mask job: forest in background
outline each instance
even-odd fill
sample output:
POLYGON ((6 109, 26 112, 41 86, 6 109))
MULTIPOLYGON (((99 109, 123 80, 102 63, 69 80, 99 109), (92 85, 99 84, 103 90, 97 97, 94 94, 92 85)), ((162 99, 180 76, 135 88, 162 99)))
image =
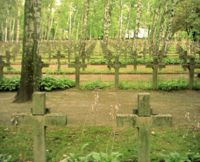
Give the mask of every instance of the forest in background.
MULTIPOLYGON (((175 35, 177 39, 184 38, 192 40, 199 40, 200 34, 200 0, 122 0, 48 0, 41 0, 41 15, 40 40, 66 40, 68 39, 75 40, 79 39, 84 25, 86 26, 85 30, 87 39, 103 39, 107 33, 109 38, 125 38, 126 33, 133 31, 136 38, 140 28, 148 29, 149 40, 154 38, 158 41, 161 39, 170 39, 175 35)), ((5 42, 10 41, 17 41, 22 40, 23 36, 24 6, 23 0, 5 0, 0 2, 1 9, 0 12, 0 40, 5 42)))

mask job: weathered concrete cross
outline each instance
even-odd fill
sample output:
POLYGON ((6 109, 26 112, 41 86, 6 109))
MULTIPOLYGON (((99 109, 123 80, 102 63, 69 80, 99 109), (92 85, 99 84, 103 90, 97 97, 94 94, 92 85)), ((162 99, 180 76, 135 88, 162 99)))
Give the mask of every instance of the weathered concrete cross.
POLYGON ((192 56, 189 57, 188 55, 189 61, 189 63, 182 64, 183 68, 187 68, 189 71, 189 89, 193 89, 194 77, 195 69, 200 68, 200 64, 195 63, 195 58, 192 56))
POLYGON ((38 69, 37 74, 40 80, 41 77, 42 79, 42 68, 47 67, 49 67, 49 64, 43 62, 41 56, 38 56, 37 59, 37 67, 38 69))
POLYGON ((105 58, 106 60, 108 69, 111 70, 111 67, 110 66, 112 62, 111 61, 112 57, 112 53, 111 50, 108 49, 108 42, 102 41, 101 43, 101 47, 105 58))
POLYGON ((160 64, 157 57, 154 57, 153 59, 153 63, 149 64, 146 65, 147 68, 152 68, 153 72, 152 74, 153 80, 152 78, 153 84, 153 89, 158 89, 158 69, 160 69, 165 68, 165 64, 161 63, 160 64))
POLYGON ((127 66, 122 64, 121 64, 119 60, 119 55, 116 55, 115 58, 114 64, 113 62, 110 66, 110 67, 114 68, 115 72, 115 88, 118 88, 119 86, 119 72, 120 68, 125 67, 127 66))
POLYGON ((68 64, 68 68, 69 67, 75 68, 75 77, 76 87, 79 88, 80 86, 80 69, 84 67, 85 69, 87 66, 87 64, 85 64, 81 63, 80 58, 79 56, 75 56, 75 63, 73 64, 68 64))
POLYGON ((141 162, 150 162, 150 130, 152 126, 172 126, 172 115, 168 114, 164 115, 160 114, 161 115, 152 115, 152 110, 150 106, 150 94, 148 93, 139 93, 138 96, 138 109, 132 111, 135 113, 131 114, 118 114, 116 118, 117 120, 117 126, 124 126, 137 127, 138 129, 138 161, 141 162))
POLYGON ((138 55, 137 49, 131 48, 131 57, 133 61, 133 65, 134 71, 137 71, 137 59, 142 57, 138 55))
POLYGON ((3 60, 2 56, 0 54, 0 80, 4 79, 3 78, 3 70, 5 65, 6 65, 4 61, 3 60))
POLYGON ((6 66, 8 70, 9 70, 13 69, 11 67, 11 63, 10 62, 11 58, 10 51, 8 50, 6 50, 6 66))
POLYGON ((46 114, 47 108, 46 110, 45 104, 45 100, 46 98, 45 93, 41 92, 35 92, 33 95, 33 104, 32 113, 30 114, 14 114, 13 117, 14 120, 11 120, 15 123, 21 124, 19 123, 31 125, 33 128, 33 150, 34 162, 46 162, 46 152, 45 141, 46 127, 50 125, 63 126, 65 126, 67 122, 67 116, 62 114, 56 113, 46 114))
POLYGON ((61 67, 61 58, 62 56, 60 51, 58 49, 56 57, 57 59, 57 71, 60 71, 61 67))

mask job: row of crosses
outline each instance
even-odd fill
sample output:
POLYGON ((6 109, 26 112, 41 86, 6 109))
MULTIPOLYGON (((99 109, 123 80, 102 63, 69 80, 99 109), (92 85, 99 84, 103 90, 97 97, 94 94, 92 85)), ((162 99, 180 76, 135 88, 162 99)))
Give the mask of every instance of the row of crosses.
MULTIPOLYGON (((46 162, 46 144, 45 140, 46 134, 46 128, 51 125, 58 126, 65 126, 67 123, 67 118, 66 114, 60 113, 46 113, 50 111, 46 107, 45 102, 46 104, 46 94, 43 92, 35 92, 33 95, 33 102, 31 111, 29 114, 25 113, 21 113, 13 114, 12 119, 13 124, 17 125, 17 126, 22 124, 31 126, 33 134, 33 154, 34 162, 46 162)), ((150 162, 150 137, 151 127, 155 126, 157 127, 172 126, 172 115, 168 114, 156 114, 158 115, 153 114, 150 104, 150 93, 138 93, 138 108, 133 110, 134 114, 118 114, 116 120, 117 126, 123 126, 127 125, 131 127, 135 127, 138 128, 138 162, 150 162)))

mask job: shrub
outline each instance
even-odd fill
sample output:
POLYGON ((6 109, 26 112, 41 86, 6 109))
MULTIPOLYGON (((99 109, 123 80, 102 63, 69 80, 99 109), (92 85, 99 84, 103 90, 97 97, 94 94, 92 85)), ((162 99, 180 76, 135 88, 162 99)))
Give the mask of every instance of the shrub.
POLYGON ((1 80, 0 81, 0 91, 15 91, 19 88, 19 84, 20 80, 19 78, 5 78, 1 80))
POLYGON ((0 154, 0 162, 13 162, 12 156, 10 155, 0 154))
POLYGON ((68 162, 80 161, 84 161, 86 162, 86 161, 90 162, 88 161, 104 162, 120 162, 122 155, 123 154, 116 152, 107 153, 99 152, 101 153, 94 152, 89 153, 88 155, 84 156, 78 156, 74 154, 70 153, 67 159, 63 160, 65 162, 65 161, 68 162))
POLYGON ((136 89, 149 90, 151 89, 151 84, 148 82, 141 82, 143 81, 139 82, 134 82, 126 81, 122 81, 121 83, 120 81, 119 88, 119 89, 126 90, 136 89))
POLYGON ((158 84, 158 89, 160 90, 167 91, 178 90, 182 90, 187 89, 188 85, 186 80, 182 79, 176 79, 178 80, 173 80, 161 82, 158 84))
MULTIPOLYGON (((39 88, 41 91, 45 91, 60 90, 71 88, 75 86, 75 82, 69 79, 63 78, 56 79, 56 78, 49 77, 45 77, 43 78, 42 78, 39 84, 39 88)), ((0 91, 17 91, 19 87, 20 83, 20 78, 5 78, 1 80, 0 81, 0 91)))
POLYGON ((74 87, 75 85, 74 81, 70 80, 71 79, 61 78, 57 79, 55 78, 49 77, 45 77, 40 81, 40 85, 39 89, 42 91, 50 91, 55 90, 68 89, 74 87))
POLYGON ((85 83, 82 85, 81 84, 81 89, 91 90, 98 89, 102 89, 109 88, 111 85, 108 83, 103 82, 99 80, 95 80, 97 81, 93 81, 85 83))
POLYGON ((167 162, 199 162, 200 160, 200 154, 191 153, 187 155, 182 155, 176 152, 173 152, 167 155, 163 154, 160 154, 160 159, 161 157, 162 161, 167 162))

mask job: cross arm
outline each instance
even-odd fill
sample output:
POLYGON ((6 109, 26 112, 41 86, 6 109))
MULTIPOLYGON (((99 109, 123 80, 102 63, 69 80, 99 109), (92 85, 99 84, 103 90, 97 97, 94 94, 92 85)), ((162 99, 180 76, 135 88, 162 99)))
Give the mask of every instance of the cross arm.
POLYGON ((58 126, 65 126, 67 123, 67 115, 59 113, 53 113, 45 115, 45 125, 47 126, 51 125, 58 126))
POLYGON ((153 68, 153 64, 146 64, 146 68, 153 68))
POLYGON ((49 67, 49 64, 48 63, 44 63, 43 62, 42 67, 49 67))
POLYGON ((200 64, 196 64, 195 67, 196 68, 200 68, 200 64))
POLYGON ((33 120, 33 118, 32 114, 24 113, 14 113, 13 115, 12 113, 11 119, 12 120, 10 120, 13 125, 22 125, 20 124, 27 125, 32 124, 33 120))
POLYGON ((172 120, 173 119, 171 114, 159 114, 157 115, 153 115, 152 118, 152 126, 155 127, 164 127, 164 126, 168 127, 172 127, 172 123, 173 125, 172 120))
POLYGON ((182 67, 185 68, 189 68, 190 65, 188 64, 182 64, 182 67))
POLYGON ((73 68, 77 65, 70 63, 72 64, 68 64, 68 67, 71 68, 73 68))
POLYGON ((136 125, 137 115, 133 114, 117 114, 116 119, 118 128, 119 127, 127 126, 130 127, 134 127, 136 125))
POLYGON ((165 64, 161 63, 157 65, 160 67, 158 68, 165 68, 167 66, 165 64))

